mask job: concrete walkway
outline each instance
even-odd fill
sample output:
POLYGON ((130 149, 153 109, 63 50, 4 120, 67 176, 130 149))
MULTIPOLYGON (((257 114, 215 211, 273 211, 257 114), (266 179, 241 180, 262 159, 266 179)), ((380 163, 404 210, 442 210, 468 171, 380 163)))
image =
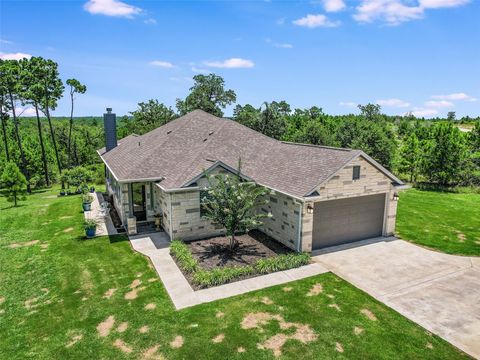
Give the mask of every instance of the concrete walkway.
POLYGON ((406 317, 443 338, 472 356, 480 358, 480 258, 449 255, 429 250, 395 238, 375 239, 350 245, 327 249, 316 254, 314 260, 397 311, 406 317))
POLYGON ((295 269, 273 273, 231 283, 211 288, 194 291, 170 255, 168 246, 169 246, 168 236, 164 233, 157 233, 153 235, 131 237, 130 242, 135 250, 149 257, 161 279, 176 309, 180 309, 237 295, 297 280, 324 273, 328 271, 325 267, 317 263, 312 264, 295 269))
POLYGON ((104 202, 102 194, 97 192, 92 194, 94 200, 91 204, 91 210, 84 212, 85 219, 95 219, 98 223, 95 237, 96 236, 114 235, 118 233, 109 215, 102 216, 101 211, 101 204, 104 202))

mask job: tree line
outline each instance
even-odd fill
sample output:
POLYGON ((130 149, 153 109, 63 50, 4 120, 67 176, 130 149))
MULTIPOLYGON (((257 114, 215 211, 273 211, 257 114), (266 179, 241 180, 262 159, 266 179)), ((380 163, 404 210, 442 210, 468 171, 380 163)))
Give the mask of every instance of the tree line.
MULTIPOLYGON (((285 141, 327 146, 361 149, 377 160, 384 166, 410 181, 425 181, 444 185, 480 185, 480 119, 467 119, 475 126, 471 132, 461 132, 451 119, 439 119, 428 121, 410 116, 399 117, 382 114, 380 106, 375 104, 359 105, 360 115, 331 115, 324 113, 321 107, 315 106, 305 109, 294 109, 285 101, 270 101, 256 106, 249 104, 235 106, 231 119, 273 138, 285 141)), ((10 60, 0 60, 0 95, 2 135, 3 145, 0 151, 0 174, 9 162, 17 163, 30 188, 48 186, 65 178, 62 174, 65 170, 80 166, 94 172, 94 177, 100 182, 104 174, 96 150, 104 145, 102 118, 74 118, 75 97, 86 92, 86 86, 75 79, 69 79, 63 85, 56 62, 38 57, 18 61, 10 60), (56 109, 58 101, 65 93, 65 85, 71 104, 70 116, 66 118, 53 118, 50 113, 56 109), (35 110, 35 117, 21 117, 17 110, 20 105, 29 106, 35 110)), ((196 109, 201 109, 217 116, 223 116, 224 108, 235 105, 236 95, 234 90, 225 88, 224 78, 213 74, 194 76, 194 83, 185 99, 176 99, 176 110, 154 99, 139 103, 137 109, 120 119, 117 132, 121 138, 135 132, 140 135, 196 109)))

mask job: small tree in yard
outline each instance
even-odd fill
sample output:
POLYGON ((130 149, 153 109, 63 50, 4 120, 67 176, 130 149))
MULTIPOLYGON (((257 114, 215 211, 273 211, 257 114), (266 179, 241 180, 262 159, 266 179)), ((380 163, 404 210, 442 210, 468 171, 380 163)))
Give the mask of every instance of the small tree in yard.
POLYGON ((241 232, 246 232, 262 224, 260 219, 269 215, 255 213, 255 209, 267 201, 261 198, 268 193, 267 189, 250 182, 241 182, 240 173, 234 175, 216 175, 208 176, 210 187, 206 194, 201 200, 202 209, 205 213, 204 216, 209 219, 225 228, 226 234, 230 239, 230 251, 234 250, 238 244, 234 234, 241 232))
POLYGON ((21 172, 17 165, 12 162, 6 163, 1 179, 2 186, 6 188, 7 200, 10 202, 14 202, 14 206, 17 207, 17 202, 21 200, 25 200, 25 197, 27 185, 27 181, 25 177, 21 172))

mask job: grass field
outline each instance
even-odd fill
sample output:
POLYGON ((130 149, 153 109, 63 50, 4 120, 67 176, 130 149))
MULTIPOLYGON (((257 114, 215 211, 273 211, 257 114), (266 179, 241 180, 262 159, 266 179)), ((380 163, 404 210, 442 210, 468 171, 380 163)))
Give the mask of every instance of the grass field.
POLYGON ((397 219, 397 234, 403 239, 447 253, 454 254, 480 256, 480 194, 463 194, 412 189, 401 193, 398 206, 397 219))
POLYGON ((348 358, 403 359, 421 358, 454 359, 467 357, 456 349, 332 274, 327 274, 176 312, 156 274, 146 259, 133 251, 124 237, 83 239, 81 204, 78 197, 56 198, 56 191, 34 193, 19 208, 13 208, 0 196, 0 359, 7 359, 222 359, 274 359, 276 355, 286 359, 348 358))

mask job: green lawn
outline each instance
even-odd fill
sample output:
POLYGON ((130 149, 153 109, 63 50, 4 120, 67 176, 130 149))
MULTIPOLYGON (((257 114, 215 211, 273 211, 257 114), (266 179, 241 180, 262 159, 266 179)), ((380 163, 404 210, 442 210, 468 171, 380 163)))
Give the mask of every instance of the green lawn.
POLYGON ((123 237, 111 238, 105 237, 88 240, 83 239, 81 204, 78 197, 55 198, 55 190, 32 195, 18 208, 12 208, 0 197, 0 359, 7 359, 161 359, 274 359, 274 348, 286 359, 353 358, 382 358, 386 359, 415 358, 453 359, 467 357, 456 349, 332 274, 327 274, 179 311, 175 311, 161 283, 147 260, 133 251, 123 237), (138 280, 135 288, 138 296, 130 301, 124 295, 132 291, 132 283, 138 280), (306 296, 315 284, 321 284, 323 291, 313 296, 306 296), (154 309, 145 309, 146 304, 156 304, 154 309), (375 320, 367 318, 373 313, 375 320), (255 324, 263 319, 265 323, 255 324))
POLYGON ((450 254, 471 255, 480 256, 480 194, 462 194, 411 189, 401 193, 398 207, 396 233, 400 238, 450 254))

